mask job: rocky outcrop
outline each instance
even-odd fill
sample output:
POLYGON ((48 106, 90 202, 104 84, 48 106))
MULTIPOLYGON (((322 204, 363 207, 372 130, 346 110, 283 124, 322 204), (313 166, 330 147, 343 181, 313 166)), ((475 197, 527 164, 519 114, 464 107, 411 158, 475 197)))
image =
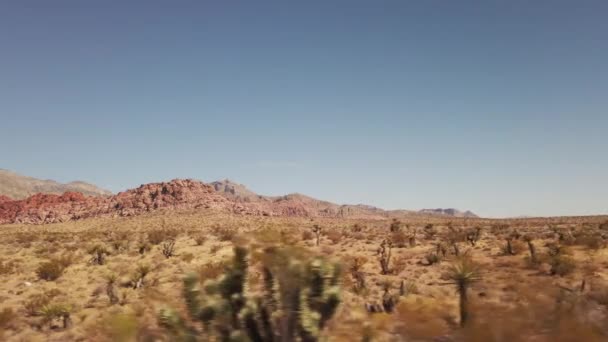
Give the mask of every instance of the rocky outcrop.
POLYGON ((263 212, 231 202, 217 193, 212 186, 193 180, 182 180, 178 179, 169 182, 145 184, 135 189, 129 190, 110 197, 87 197, 79 193, 69 192, 62 195, 56 195, 38 194, 23 200, 0 202, 0 223, 23 223, 36 224, 61 222, 91 217, 99 217, 110 216, 115 217, 136 215, 159 209, 210 209, 226 211, 246 215, 263 215, 263 212))

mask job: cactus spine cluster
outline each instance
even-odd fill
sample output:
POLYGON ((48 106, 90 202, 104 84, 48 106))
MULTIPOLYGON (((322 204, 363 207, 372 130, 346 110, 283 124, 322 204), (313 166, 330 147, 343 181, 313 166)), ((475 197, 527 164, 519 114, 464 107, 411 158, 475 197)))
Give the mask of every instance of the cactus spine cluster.
POLYGON ((184 296, 190 319, 184 320, 173 310, 161 310, 160 321, 178 341, 195 341, 202 340, 263 342, 272 341, 296 341, 311 342, 318 341, 321 330, 334 313, 340 301, 339 294, 339 270, 335 265, 320 258, 315 258, 308 261, 300 261, 279 250, 271 249, 265 251, 266 260, 262 271, 264 292, 262 296, 253 296, 248 294, 246 282, 248 269, 247 250, 241 247, 235 247, 233 262, 218 279, 205 281, 201 289, 197 276, 189 276, 184 281, 184 296), (196 327, 188 325, 187 321, 198 321, 203 323, 205 332, 201 332, 196 327), (209 337, 204 340, 203 335, 209 337))

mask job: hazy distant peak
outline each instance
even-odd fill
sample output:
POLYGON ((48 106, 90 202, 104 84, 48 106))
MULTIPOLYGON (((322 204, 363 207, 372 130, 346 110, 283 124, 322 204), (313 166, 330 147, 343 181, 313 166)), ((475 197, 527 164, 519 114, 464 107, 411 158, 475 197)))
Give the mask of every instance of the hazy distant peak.
POLYGON ((78 192, 90 196, 101 196, 110 195, 111 192, 100 188, 92 184, 81 181, 76 181, 64 184, 51 180, 44 180, 22 175, 12 171, 4 169, 0 169, 0 195, 4 195, 14 199, 23 199, 38 193, 49 194, 62 194, 65 192, 78 192))

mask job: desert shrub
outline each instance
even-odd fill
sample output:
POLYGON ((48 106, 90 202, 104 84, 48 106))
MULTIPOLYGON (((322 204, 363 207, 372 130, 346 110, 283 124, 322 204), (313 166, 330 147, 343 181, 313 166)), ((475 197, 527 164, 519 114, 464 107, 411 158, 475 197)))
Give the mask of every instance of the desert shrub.
POLYGON ((258 242, 264 244, 272 244, 289 245, 293 245, 297 243, 297 239, 296 234, 292 231, 284 229, 270 228, 264 228, 259 230, 255 233, 255 237, 258 242))
POLYGON ((352 289, 355 293, 359 294, 363 293, 366 289, 366 281, 365 274, 362 270, 363 265, 368 261, 364 258, 355 256, 350 258, 349 269, 352 282, 352 289))
POLYGON ((131 279, 130 283, 133 289, 138 289, 144 286, 145 284, 145 280, 146 276, 150 273, 151 269, 148 265, 147 265, 142 264, 137 266, 131 277, 131 279))
POLYGON ((14 239, 15 242, 25 247, 26 246, 30 246, 31 244, 32 243, 37 241, 38 240, 38 236, 36 233, 32 232, 19 232, 15 234, 14 239))
POLYGON ((152 245, 148 242, 144 240, 142 240, 138 242, 137 246, 138 252, 140 255, 144 255, 145 253, 150 251, 152 247, 152 245))
POLYGON ((71 315, 71 307, 67 305, 63 304, 50 304, 46 305, 42 308, 40 313, 43 319, 43 323, 47 324, 52 325, 55 320, 60 320, 64 330, 72 326, 71 315))
POLYGON ((201 233, 194 235, 193 238, 197 246, 200 246, 204 244, 207 239, 207 236, 201 233))
POLYGON ((398 248, 402 248, 406 247, 409 241, 409 237, 405 232, 401 231, 397 231, 392 233, 391 234, 391 240, 394 246, 398 248))
POLYGON ((383 289, 382 302, 382 308, 384 312, 388 313, 392 313, 395 307, 399 301, 399 296, 392 293, 391 292, 392 283, 388 280, 384 280, 381 285, 383 289))
POLYGON ((105 282, 106 293, 110 302, 111 305, 115 304, 119 302, 119 299, 117 291, 115 287, 118 278, 116 274, 110 274, 105 277, 106 284, 105 282))
POLYGON ((435 264, 440 263, 442 259, 440 255, 434 251, 432 251, 426 254, 425 253, 425 257, 426 265, 430 265, 428 266, 435 264))
POLYGON ((218 226, 214 226, 211 230, 212 234, 216 236, 217 237, 219 241, 232 241, 234 238, 236 234, 236 230, 234 229, 218 226))
POLYGON ((181 253, 181 258, 184 262, 189 263, 193 260, 195 256, 191 253, 183 253, 182 255, 181 253))
POLYGON ((363 233, 352 233, 350 237, 356 240, 360 240, 358 241, 365 240, 367 238, 365 234, 363 233))
POLYGON ((201 265, 198 269, 198 278, 202 281, 209 279, 214 279, 221 275, 226 267, 227 266, 225 262, 219 261, 221 262, 212 262, 201 265))
POLYGON ((550 272, 553 275, 563 276, 567 275, 571 273, 575 270, 576 266, 575 260, 566 255, 556 255, 551 257, 549 262, 551 267, 550 272))
POLYGON ((470 246, 475 246, 481 237, 481 227, 476 227, 466 231, 465 234, 466 240, 472 245, 470 246))
POLYGON ((195 275, 185 278, 183 295, 186 303, 190 319, 186 320, 172 309, 162 309, 159 316, 160 323, 174 339, 184 336, 192 336, 195 341, 197 335, 203 336, 202 332, 190 324, 191 321, 202 321, 209 329, 212 335, 210 340, 255 341, 292 341, 299 340, 312 342, 318 341, 320 333, 327 322, 333 315, 340 301, 338 284, 339 274, 337 267, 319 258, 314 258, 306 261, 294 260, 293 252, 267 248, 264 259, 264 294, 259 297, 253 297, 244 291, 248 270, 247 250, 236 246, 232 263, 218 279, 207 281, 202 289, 198 287, 199 281, 195 275))
POLYGON ((418 294, 419 290, 415 282, 411 280, 407 281, 401 281, 400 288, 400 296, 406 296, 410 294, 418 294))
POLYGON ((169 258, 173 256, 174 256, 175 250, 175 245, 176 241, 174 240, 169 240, 162 243, 162 254, 166 257, 164 258, 169 258))
POLYGON ((158 245, 167 240, 174 239, 176 239, 178 235, 178 231, 173 229, 158 228, 148 231, 147 235, 148 237, 148 241, 153 245, 158 245))
POLYGON ((304 230, 301 235, 301 239, 304 241, 312 240, 314 236, 313 232, 308 230, 304 230))
POLYGON ((220 249, 221 251, 222 245, 220 244, 214 244, 210 246, 210 252, 212 255, 216 254, 220 249))
POLYGON ((335 230, 330 230, 325 233, 325 235, 332 243, 333 244, 337 244, 341 241, 343 236, 342 233, 337 230, 333 229, 335 230))
POLYGON ((6 308, 1 311, 0 312, 0 331, 9 327, 10 324, 13 320, 16 315, 15 314, 11 308, 6 308))
POLYGON ((49 304, 51 300, 61 294, 60 290, 54 289, 42 293, 34 294, 28 297, 28 298, 23 304, 25 311, 26 315, 31 316, 38 316, 43 307, 49 304))
POLYGON ((95 265, 103 265, 105 264, 106 256, 110 254, 106 247, 101 245, 95 245, 89 249, 88 253, 91 255, 90 262, 91 263, 95 265))
POLYGON ((75 263, 77 258, 75 254, 71 252, 66 252, 55 258, 56 261, 62 265, 64 269, 70 266, 75 263))
POLYGON ((394 258, 393 265, 391 271, 393 274, 398 275, 404 271, 407 267, 407 258, 403 257, 400 257, 394 258))
POLYGON ((13 272, 16 268, 16 263, 13 261, 0 261, 0 275, 3 275, 13 273, 13 272))
POLYGON ((605 247, 606 244, 599 233, 588 232, 590 233, 579 234, 581 235, 576 236, 575 240, 575 244, 583 246, 593 250, 597 250, 605 247))
POLYGON ((357 223, 352 226, 351 231, 354 233, 359 233, 363 231, 365 227, 362 225, 357 223))
POLYGON ((437 234, 437 230, 434 225, 429 223, 430 224, 425 225, 423 229, 423 233, 425 237, 426 240, 430 240, 434 239, 437 234))
POLYGON ((44 262, 39 265, 36 271, 37 274, 40 279, 48 281, 53 281, 59 278, 63 273, 65 269, 63 264, 60 260, 54 259, 49 260, 51 261, 44 262))
POLYGON ((391 233, 399 232, 401 229, 402 224, 400 220, 396 219, 393 219, 390 224, 389 229, 391 233))
POLYGON ((129 242, 128 238, 124 240, 120 239, 115 239, 111 241, 110 240, 110 245, 114 251, 114 252, 119 253, 120 253, 124 252, 128 250, 129 242))

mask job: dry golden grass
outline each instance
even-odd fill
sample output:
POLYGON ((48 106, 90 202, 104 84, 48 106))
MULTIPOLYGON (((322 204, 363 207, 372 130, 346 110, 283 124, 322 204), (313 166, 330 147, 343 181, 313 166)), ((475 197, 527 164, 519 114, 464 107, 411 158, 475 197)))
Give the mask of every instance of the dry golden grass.
MULTIPOLYGON (((294 252, 325 256, 342 264, 342 303, 323 334, 331 341, 358 341, 367 338, 375 341, 430 340, 443 337, 458 341, 567 341, 574 336, 586 341, 607 340, 608 300, 608 255, 601 225, 605 217, 503 220, 447 219, 418 217, 400 222, 401 228, 390 230, 391 220, 365 221, 321 218, 313 219, 234 216, 207 211, 160 212, 137 217, 93 219, 41 226, 5 225, 0 227, 0 341, 130 341, 150 339, 168 340, 157 321, 158 311, 165 306, 183 308, 182 279, 188 273, 198 273, 202 280, 215 278, 222 274, 234 244, 250 246, 253 250, 272 245, 291 246, 294 252), (459 327, 459 296, 446 274, 453 262, 464 255, 471 258, 480 266, 481 274, 468 288, 470 319, 464 328, 459 327), (383 274, 377 250, 384 239, 394 240, 387 272, 383 274), (382 308, 391 297, 396 305, 392 313, 368 313, 366 307, 382 308), (466 241, 466 229, 481 226, 481 238, 473 244, 466 241), (513 253, 505 253, 506 236, 514 235, 520 235, 512 240, 513 253), (312 225, 322 227, 318 247, 312 225), (532 262, 528 241, 535 245, 536 261, 532 262), (431 252, 441 256, 429 263, 431 252), (64 328, 67 312, 69 324, 64 328)), ((253 289, 260 283, 260 275, 256 270, 248 279, 253 289)), ((257 265, 259 255, 252 253, 252 265, 257 265)))

